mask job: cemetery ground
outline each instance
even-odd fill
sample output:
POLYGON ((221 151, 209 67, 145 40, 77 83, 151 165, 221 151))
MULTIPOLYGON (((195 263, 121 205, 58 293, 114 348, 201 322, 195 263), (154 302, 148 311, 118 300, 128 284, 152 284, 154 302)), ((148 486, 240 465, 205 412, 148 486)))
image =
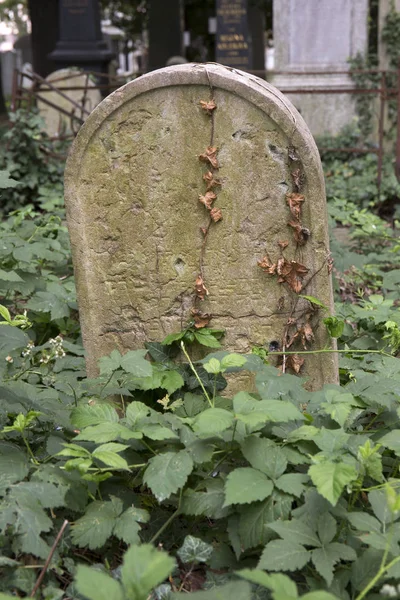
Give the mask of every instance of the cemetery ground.
MULTIPOLYGON (((307 296, 311 311, 318 311, 331 337, 337 339, 341 385, 328 384, 318 391, 307 391, 301 365, 311 350, 303 330, 300 350, 293 355, 291 374, 278 369, 280 347, 253 347, 251 355, 225 353, 223 332, 190 323, 180 334, 122 355, 116 349, 100 360, 100 376, 86 379, 62 189, 65 145, 50 142, 41 131, 39 118, 19 113, 13 129, 6 133, 0 163, 2 218, 0 229, 0 374, 0 600, 15 598, 118 600, 173 599, 195 593, 200 600, 226 599, 321 600, 367 600, 400 596, 400 374, 399 249, 397 204, 400 193, 391 158, 387 157, 380 198, 376 190, 376 155, 328 154, 323 155, 331 229, 336 315, 331 315, 319 298, 307 296), (233 398, 224 395, 225 377, 240 371, 254 372, 257 392, 238 391, 233 398), (190 358, 201 343, 209 353, 200 361, 190 358), (182 346, 185 358, 176 360, 182 346)), ((336 145, 352 145, 354 131, 336 145)), ((331 347, 318 351, 329 356, 331 347)))

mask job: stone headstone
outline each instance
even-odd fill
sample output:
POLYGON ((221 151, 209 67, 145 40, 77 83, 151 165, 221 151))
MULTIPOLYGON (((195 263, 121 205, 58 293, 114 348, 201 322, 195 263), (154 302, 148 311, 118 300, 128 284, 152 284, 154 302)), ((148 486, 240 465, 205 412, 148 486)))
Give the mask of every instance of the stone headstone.
POLYGON ((275 70, 285 72, 273 77, 272 81, 274 85, 290 94, 290 99, 300 111, 315 136, 327 133, 335 134, 355 116, 354 97, 348 93, 322 94, 291 93, 295 90, 308 89, 354 89, 354 83, 344 71, 349 71, 348 59, 360 52, 363 56, 367 50, 368 32, 368 0, 289 0, 281 0, 273 3, 274 40, 275 50, 275 70), (323 71, 329 71, 334 73, 324 75, 323 71))
POLYGON ((50 74, 45 80, 48 81, 57 88, 65 88, 72 87, 83 88, 87 86, 87 92, 83 89, 70 90, 66 89, 59 89, 67 98, 64 97, 55 90, 50 90, 44 83, 40 88, 38 94, 37 106, 42 117, 45 121, 46 125, 46 130, 49 136, 55 136, 61 133, 69 134, 79 129, 80 123, 72 119, 59 109, 62 109, 71 115, 71 113, 80 118, 84 121, 89 113, 101 102, 102 98, 100 91, 95 88, 95 84, 86 74, 76 70, 70 69, 61 69, 50 74), (58 108, 49 105, 45 102, 46 100, 54 105, 58 108), (74 105, 71 100, 81 107, 80 109, 74 105), (87 112, 82 112, 83 107, 87 112))
POLYGON ((20 51, 14 50, 3 52, 0 53, 2 83, 3 93, 5 97, 11 96, 12 92, 13 79, 14 69, 21 69, 21 55, 20 51))
POLYGON ((28 63, 33 64, 32 45, 32 38, 31 34, 25 34, 17 39, 14 45, 14 50, 20 50, 22 54, 22 63, 28 63))
MULTIPOLYGON (((225 329, 223 348, 248 353, 254 345, 277 348, 325 347, 330 344, 319 314, 300 294, 314 296, 332 310, 332 296, 324 183, 318 151, 306 124, 288 100, 273 87, 253 76, 214 64, 190 64, 164 68, 136 79, 107 97, 93 112, 80 131, 72 147, 65 171, 65 196, 74 261, 80 313, 89 377, 97 373, 97 360, 116 348, 123 352, 142 347, 146 341, 160 341, 168 334, 180 332, 189 321, 202 319, 193 309, 212 316, 210 326, 225 329)), ((284 367, 307 374, 313 389, 338 377, 334 354, 308 356, 303 366, 288 358, 284 367)))
POLYGON ((216 62, 233 67, 251 69, 252 65, 251 47, 248 28, 247 0, 217 0, 216 11, 217 17, 216 62))

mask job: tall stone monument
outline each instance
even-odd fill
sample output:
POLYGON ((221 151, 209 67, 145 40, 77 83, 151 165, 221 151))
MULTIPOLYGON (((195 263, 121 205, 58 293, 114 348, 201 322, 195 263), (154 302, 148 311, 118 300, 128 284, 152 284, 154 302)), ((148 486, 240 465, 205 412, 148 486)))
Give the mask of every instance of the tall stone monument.
MULTIPOLYGON (((65 170, 65 195, 76 277, 81 321, 89 376, 96 374, 98 359, 116 348, 122 351, 143 347, 145 341, 160 341, 168 334, 177 333, 190 322, 224 329, 223 348, 248 353, 254 345, 290 350, 325 348, 330 343, 320 313, 303 295, 313 295, 332 310, 331 265, 328 243, 324 182, 318 151, 306 124, 290 102, 274 88, 258 78, 214 64, 188 64, 158 70, 132 81, 106 98, 87 119, 74 142, 65 170)), ((307 375, 312 389, 337 379, 337 366, 333 353, 302 357, 285 356, 282 369, 307 375)))
POLYGON ((272 81, 274 85, 290 94, 290 99, 300 111, 314 135, 329 133, 335 134, 345 125, 349 123, 354 115, 354 101, 350 94, 292 93, 292 90, 310 89, 350 89, 355 85, 344 71, 349 70, 348 59, 360 52, 364 55, 367 50, 368 34, 368 0, 280 0, 273 4, 275 59, 275 70, 287 72, 273 77, 272 81), (329 70, 332 74, 322 74, 329 70))
POLYGON ((61 68, 66 67, 77 66, 84 70, 90 70, 105 73, 109 62, 113 56, 102 37, 100 21, 100 9, 98 0, 59 0, 59 39, 55 49, 49 57, 61 68))

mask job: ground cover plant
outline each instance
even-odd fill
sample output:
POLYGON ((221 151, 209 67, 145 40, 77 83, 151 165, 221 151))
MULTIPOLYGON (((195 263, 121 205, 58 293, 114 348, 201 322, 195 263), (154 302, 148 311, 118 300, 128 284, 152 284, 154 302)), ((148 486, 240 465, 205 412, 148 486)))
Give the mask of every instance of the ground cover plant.
MULTIPOLYGON (((398 238, 394 212, 389 222, 377 216, 379 200, 371 186, 367 199, 359 174, 370 177, 372 158, 368 156, 325 160, 335 268, 336 317, 319 309, 332 336, 338 338, 341 385, 327 385, 320 391, 308 392, 303 378, 281 373, 274 365, 277 352, 262 347, 245 356, 224 352, 221 331, 205 329, 201 337, 191 325, 181 334, 123 355, 116 351, 101 359, 99 378, 86 379, 67 233, 59 187, 42 184, 31 202, 3 217, 0 230, 0 598, 158 600, 195 594, 201 600, 222 598, 292 600, 372 599, 400 596, 400 362, 397 357, 400 344, 398 238), (237 371, 246 371, 255 379, 256 393, 225 394, 226 381, 237 371), (200 361, 191 361, 193 345, 203 341, 212 352, 200 361), (365 161, 356 169, 352 161, 365 161)), ((17 189, 9 169, 0 181, 17 189)))

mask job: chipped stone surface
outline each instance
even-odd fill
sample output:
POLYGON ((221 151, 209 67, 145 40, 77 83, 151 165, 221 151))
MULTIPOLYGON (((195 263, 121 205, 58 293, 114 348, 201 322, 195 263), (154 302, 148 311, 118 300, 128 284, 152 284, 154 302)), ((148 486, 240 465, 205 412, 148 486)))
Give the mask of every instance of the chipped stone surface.
MULTIPOLYGON (((202 176, 208 169, 197 159, 210 142, 210 117, 201 109, 200 102, 209 98, 211 80, 216 103, 214 143, 218 149, 220 187, 215 206, 222 209, 223 220, 211 226, 204 257, 204 278, 209 294, 198 308, 213 315, 211 326, 225 328, 224 347, 233 351, 248 352, 254 344, 264 345, 281 338, 289 315, 290 295, 275 278, 265 274, 256 263, 267 253, 275 261, 280 257, 279 240, 289 240, 284 256, 303 263, 314 277, 304 293, 316 297, 332 308, 331 282, 327 272, 328 241, 324 183, 318 152, 313 139, 301 117, 287 99, 274 88, 258 78, 214 64, 200 65, 188 64, 155 71, 122 87, 107 98, 95 109, 79 132, 70 154, 65 174, 65 194, 77 284, 80 312, 89 376, 96 374, 97 360, 115 348, 125 351, 143 346, 145 341, 161 341, 167 334, 179 332, 189 321, 203 235, 199 228, 208 224, 208 213, 197 198, 206 188, 202 176), (302 220, 311 231, 311 237, 305 246, 296 248, 288 223, 290 216, 285 193, 294 191, 290 171, 300 166, 305 174, 303 215, 302 220), (294 163, 288 159, 288 147, 294 147, 300 160, 294 163), (284 307, 279 299, 288 296, 284 307)), ((337 379, 337 365, 334 355, 308 356, 305 367, 312 389, 337 379)), ((315 329, 315 348, 325 347, 328 341, 323 325, 315 329)), ((304 308, 304 300, 299 301, 294 317, 304 308)))

